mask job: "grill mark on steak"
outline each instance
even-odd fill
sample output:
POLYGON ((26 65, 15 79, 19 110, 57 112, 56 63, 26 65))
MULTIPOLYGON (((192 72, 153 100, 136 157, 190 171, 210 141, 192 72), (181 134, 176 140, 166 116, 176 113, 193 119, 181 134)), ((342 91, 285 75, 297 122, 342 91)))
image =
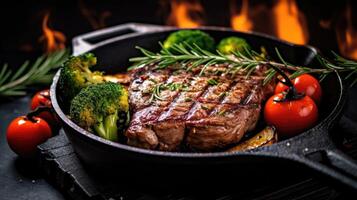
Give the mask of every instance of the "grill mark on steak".
MULTIPOLYGON (((167 89, 160 93, 160 100, 157 99, 152 102, 152 106, 146 107, 141 110, 133 114, 133 119, 127 132, 128 144, 136 146, 141 146, 141 143, 145 143, 147 140, 137 140, 137 136, 135 132, 139 130, 142 131, 147 131, 152 138, 153 131, 157 138, 148 145, 144 144, 145 147, 149 146, 150 149, 156 148, 162 150, 174 150, 179 144, 182 140, 184 133, 184 127, 182 123, 164 123, 158 122, 160 117, 172 103, 176 101, 175 99, 180 95, 180 91, 167 89), (167 131, 168 129, 172 131, 169 135, 167 131)), ((191 75, 184 72, 174 75, 170 71, 170 76, 165 80, 164 85, 172 83, 183 84, 191 75)), ((156 85, 163 84, 161 83, 156 83, 156 85)))
POLYGON ((205 88, 201 94, 201 95, 196 98, 195 100, 196 100, 185 116, 185 119, 190 120, 195 117, 205 117, 201 115, 199 114, 203 114, 204 110, 199 108, 202 108, 202 105, 198 100, 204 96, 206 96, 209 92, 209 88, 210 88, 207 82, 208 79, 204 79, 206 80, 206 84, 205 88), (200 113, 198 112, 201 111, 200 113), (197 115, 199 116, 196 116, 197 115))
POLYGON ((139 76, 137 74, 135 79, 132 83, 129 88, 130 93, 129 100, 131 107, 134 112, 145 107, 149 106, 151 102, 148 100, 150 99, 152 90, 156 84, 156 83, 166 81, 169 77, 169 71, 164 72, 160 73, 154 71, 154 72, 151 71, 146 74, 139 76))
MULTIPOLYGON (((210 71, 203 76, 196 75, 203 66, 194 68, 191 73, 183 69, 177 74, 168 69, 152 71, 148 68, 142 75, 155 75, 151 77, 165 82, 157 82, 156 85, 162 83, 167 84, 172 82, 185 84, 189 87, 179 91, 163 90, 160 94, 163 100, 156 99, 152 102, 142 102, 142 99, 136 99, 136 97, 143 97, 143 90, 155 87, 142 81, 140 76, 133 74, 134 80, 130 87, 130 104, 133 108, 134 112, 131 123, 125 134, 127 136, 129 145, 137 146, 150 149, 156 149, 166 151, 174 151, 179 149, 181 143, 185 143, 192 148, 205 151, 227 146, 227 145, 238 142, 247 130, 254 128, 260 113, 260 105, 265 95, 269 93, 266 88, 263 89, 261 72, 257 73, 253 73, 251 77, 247 78, 240 72, 232 77, 228 75, 217 76, 214 66, 207 67, 210 71), (206 82, 210 79, 214 79, 218 81, 218 85, 210 85, 206 82), (227 93, 227 95, 220 96, 223 93, 227 93), (142 83, 142 87, 136 85, 142 83), (137 78, 141 80, 136 83, 137 78)), ((222 64, 216 67, 221 70, 222 64)))
POLYGON ((237 109, 232 112, 227 113, 225 116, 215 115, 211 117, 205 118, 198 121, 188 123, 189 131, 186 140, 187 144, 191 147, 195 149, 204 150, 211 150, 227 146, 228 145, 237 142, 242 138, 244 134, 251 126, 251 124, 254 124, 259 115, 260 107, 256 108, 237 109))
MULTIPOLYGON (((170 102, 166 108, 166 109, 161 112, 156 122, 152 127, 152 130, 154 130, 159 140, 158 144, 157 149, 165 151, 169 151, 176 150, 179 145, 184 137, 185 127, 184 123, 181 121, 166 120, 163 116, 164 116, 168 109, 172 107, 172 106, 177 100, 181 93, 179 91, 175 91, 175 93, 174 97, 170 102)), ((188 77, 189 76, 184 76, 186 77, 181 77, 185 79, 183 79, 176 81, 172 81, 180 84, 185 84, 188 77)))
POLYGON ((130 86, 129 89, 130 95, 129 100, 131 107, 134 112, 131 118, 130 126, 126 132, 126 135, 128 139, 127 143, 133 146, 137 146, 149 149, 155 149, 159 142, 159 139, 156 134, 151 128, 152 122, 156 120, 159 115, 162 111, 162 108, 155 105, 149 106, 151 104, 150 100, 152 93, 152 89, 159 83, 163 81, 166 82, 170 76, 169 77, 170 71, 163 71, 159 73, 156 71, 149 71, 145 74, 141 74, 142 70, 138 71, 141 75, 134 74, 134 78, 136 78, 130 86), (147 93, 148 90, 151 93, 147 93))
POLYGON ((196 79, 191 78, 189 85, 194 87, 195 88, 190 87, 185 91, 181 92, 177 99, 173 102, 172 106, 170 106, 167 112, 162 114, 159 121, 161 121, 173 119, 177 119, 181 120, 186 118, 185 117, 190 110, 191 110, 195 103, 194 99, 195 100, 201 96, 202 96, 203 92, 205 92, 208 84, 207 83, 203 84, 198 84, 196 85, 197 82, 202 82, 202 80, 206 81, 206 79, 198 80, 196 79), (179 110, 181 106, 181 113, 178 113, 174 114, 171 112, 177 111, 178 108, 179 110), (186 101, 188 100, 185 98, 190 98, 190 101, 186 101))
POLYGON ((256 107, 254 106, 242 104, 248 97, 254 93, 251 89, 251 85, 247 85, 246 82, 252 81, 240 77, 235 81, 225 81, 226 85, 218 88, 223 89, 219 91, 229 94, 220 99, 218 95, 210 95, 209 99, 213 99, 215 103, 203 104, 205 106, 209 108, 209 111, 198 110, 199 113, 203 111, 204 115, 197 115, 194 117, 189 117, 186 124, 189 129, 188 134, 186 138, 186 142, 190 147, 201 150, 211 149, 223 147, 229 144, 233 141, 239 141, 243 136, 245 132, 255 125, 255 123, 251 123, 257 121, 259 116, 253 113, 256 107), (241 126, 238 126, 233 123, 229 124, 226 123, 227 117, 232 122, 237 122, 238 125, 240 121, 241 126), (230 113, 232 117, 228 117, 230 113))
MULTIPOLYGON (((167 151, 177 150, 185 135, 185 126, 184 119, 187 112, 191 110, 191 106, 188 106, 186 110, 182 109, 183 113, 173 113, 177 107, 176 102, 180 99, 180 95, 184 92, 180 92, 171 103, 167 112, 162 112, 157 123, 153 126, 153 130, 155 131, 158 136, 160 142, 158 144, 157 149, 167 151), (177 118, 175 120, 171 118, 177 118)), ((189 77, 190 82, 190 86, 194 86, 187 89, 192 91, 196 91, 196 96, 198 97, 202 94, 205 89, 197 88, 197 85, 192 84, 193 80, 192 77, 189 77)), ((198 87, 203 86, 200 84, 198 84, 198 87)), ((206 88, 207 84, 202 87, 206 88)))
POLYGON ((189 114, 186 118, 187 120, 192 122, 193 121, 202 118, 210 116, 215 107, 216 106, 222 103, 224 96, 219 96, 223 93, 227 91, 235 81, 231 81, 223 78, 215 77, 214 76, 215 81, 216 79, 218 80, 218 84, 213 86, 209 86, 205 92, 205 94, 201 96, 201 97, 197 99, 197 102, 193 108, 191 109, 189 114))

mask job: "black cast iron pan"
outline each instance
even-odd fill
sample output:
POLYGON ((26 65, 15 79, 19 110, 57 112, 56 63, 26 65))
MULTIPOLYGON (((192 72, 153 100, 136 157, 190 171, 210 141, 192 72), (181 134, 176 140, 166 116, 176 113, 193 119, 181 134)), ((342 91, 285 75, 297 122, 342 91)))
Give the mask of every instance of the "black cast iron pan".
MULTIPOLYGON (((300 171, 309 169, 313 172, 317 172, 332 182, 357 190, 357 165, 355 161, 349 158, 336 148, 333 139, 339 135, 338 131, 331 131, 334 124, 339 118, 345 102, 345 90, 339 74, 332 74, 322 82, 323 96, 319 111, 320 117, 319 123, 314 127, 297 136, 277 143, 267 147, 260 148, 247 152, 182 153, 164 152, 147 150, 108 141, 86 131, 72 122, 61 108, 61 102, 57 95, 57 84, 60 70, 54 78, 51 88, 51 98, 54 109, 63 123, 63 127, 75 150, 82 161, 91 168, 109 172, 109 174, 123 173, 133 177, 141 177, 140 182, 159 179, 166 183, 170 180, 174 182, 185 178, 189 182, 211 179, 224 181, 229 177, 235 177, 245 183, 252 182, 257 182, 257 177, 264 177, 269 174, 272 179, 277 174, 281 173, 298 175, 300 171), (124 173, 120 167, 125 168, 124 173)), ((162 41, 175 29, 151 25, 135 24, 126 24, 78 36, 73 41, 73 50, 75 55, 90 51, 98 57, 99 65, 105 68, 98 68, 109 73, 124 72, 129 65, 128 59, 141 54, 133 47, 137 45, 154 51, 159 49, 158 41, 162 41)), ((224 28, 211 27, 202 29, 210 34, 218 41, 224 37, 235 35, 244 38, 257 50, 261 46, 266 47, 271 56, 274 57, 274 49, 276 46, 287 60, 297 65, 307 65, 313 67, 320 67, 315 58, 317 51, 314 47, 295 45, 263 34, 237 32, 224 28)))

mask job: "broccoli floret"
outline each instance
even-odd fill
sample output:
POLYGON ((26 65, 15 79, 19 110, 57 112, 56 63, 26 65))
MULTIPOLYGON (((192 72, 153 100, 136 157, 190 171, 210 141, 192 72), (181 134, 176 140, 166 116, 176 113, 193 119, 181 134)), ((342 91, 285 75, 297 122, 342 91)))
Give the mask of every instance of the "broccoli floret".
POLYGON ((213 38, 208 34, 199 30, 182 30, 171 33, 164 42, 163 44, 163 48, 170 50, 172 50, 172 48, 175 44, 186 43, 190 45, 196 44, 197 45, 201 48, 208 51, 214 51, 215 47, 215 43, 213 38))
POLYGON ((237 37, 231 36, 233 37, 228 37, 221 40, 217 46, 217 50, 224 54, 232 54, 232 52, 239 52, 245 54, 246 50, 252 49, 245 39, 237 37))
POLYGON ((89 85, 94 84, 100 83, 104 82, 101 72, 95 71, 93 72, 89 69, 96 64, 97 60, 93 53, 88 53, 77 56, 72 56, 63 64, 61 72, 59 79, 59 87, 61 94, 65 101, 65 102, 69 102, 79 93, 81 89, 89 85))
POLYGON ((94 132, 101 137, 113 141, 118 141, 118 130, 123 131, 119 129, 130 119, 123 119, 123 115, 126 117, 129 110, 128 97, 128 92, 124 87, 116 83, 107 82, 105 83, 95 84, 82 89, 73 99, 70 106, 70 116, 72 120, 84 129, 94 132))

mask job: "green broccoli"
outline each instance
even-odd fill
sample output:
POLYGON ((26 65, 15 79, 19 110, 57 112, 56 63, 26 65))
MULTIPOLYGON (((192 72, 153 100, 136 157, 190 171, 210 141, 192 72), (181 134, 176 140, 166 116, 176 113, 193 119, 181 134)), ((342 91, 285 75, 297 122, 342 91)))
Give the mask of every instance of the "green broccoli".
POLYGON ((93 72, 89 69, 96 64, 97 60, 93 53, 87 53, 77 56, 72 56, 63 64, 61 72, 59 79, 59 87, 61 94, 65 101, 65 102, 69 102, 79 93, 81 89, 89 85, 94 84, 100 83, 104 82, 102 75, 102 73, 97 71, 93 72))
POLYGON ((221 40, 217 46, 217 50, 222 53, 225 54, 232 54, 232 52, 239 52, 245 54, 246 50, 252 49, 245 39, 237 37, 231 36, 233 37, 228 37, 221 40))
POLYGON ((95 84, 82 89, 73 99, 70 106, 70 116, 73 121, 86 130, 93 131, 101 137, 113 141, 118 141, 118 130, 121 131, 121 129, 128 121, 127 114, 129 110, 128 93, 124 87, 116 83, 107 82, 105 83, 95 84))
POLYGON ((182 30, 171 33, 164 42, 163 44, 163 48, 170 50, 172 50, 172 48, 175 44, 186 43, 190 45, 196 44, 197 45, 201 48, 208 51, 214 51, 215 47, 215 43, 213 38, 208 34, 199 30, 182 30))

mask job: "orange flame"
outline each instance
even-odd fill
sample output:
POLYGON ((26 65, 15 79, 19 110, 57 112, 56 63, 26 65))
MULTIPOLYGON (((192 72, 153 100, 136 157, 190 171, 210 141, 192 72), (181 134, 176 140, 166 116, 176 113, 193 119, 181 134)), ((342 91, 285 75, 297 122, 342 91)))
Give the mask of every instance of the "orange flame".
POLYGON ((45 49, 46 53, 52 52, 57 50, 65 48, 65 46, 66 38, 64 34, 58 31, 52 29, 48 27, 49 13, 47 13, 44 18, 42 24, 42 28, 43 34, 40 38, 39 40, 40 42, 45 44, 45 49))
POLYGON ((241 9, 239 13, 237 12, 236 1, 234 0, 229 1, 231 2, 231 7, 230 5, 231 13, 231 25, 234 30, 245 31, 251 31, 253 27, 253 23, 252 22, 249 18, 249 5, 248 0, 243 0, 241 9))
POLYGON ((193 28, 201 26, 203 24, 202 13, 203 15, 203 10, 202 6, 199 1, 195 0, 190 2, 181 0, 172 0, 174 1, 170 1, 171 13, 169 17, 168 18, 168 25, 176 26, 180 28, 193 28))
POLYGON ((273 9, 273 12, 276 24, 276 31, 277 37, 288 41, 293 43, 300 44, 306 44, 308 41, 308 31, 305 16, 299 12, 298 7, 295 0, 279 0, 273 9))
POLYGON ((351 6, 347 6, 347 7, 344 18, 346 21, 346 27, 337 27, 336 29, 338 46, 340 51, 343 56, 357 60, 357 32, 353 27, 351 6))

